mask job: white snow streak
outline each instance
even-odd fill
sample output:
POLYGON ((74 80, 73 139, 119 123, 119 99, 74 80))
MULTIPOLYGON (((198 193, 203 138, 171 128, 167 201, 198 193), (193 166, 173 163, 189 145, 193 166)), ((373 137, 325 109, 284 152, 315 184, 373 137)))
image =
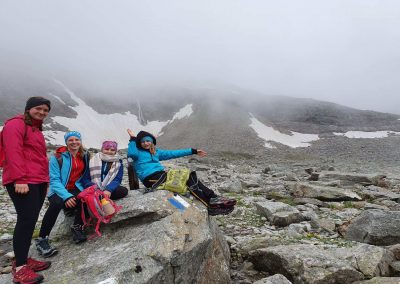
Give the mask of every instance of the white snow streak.
POLYGON ((291 135, 285 134, 278 131, 270 127, 263 124, 259 121, 251 114, 250 115, 251 122, 250 127, 254 129, 258 136, 263 139, 266 140, 265 147, 270 148, 276 148, 267 141, 272 141, 282 144, 286 145, 293 148, 302 147, 306 147, 310 146, 310 142, 318 140, 319 136, 316 134, 304 134, 296 132, 291 132, 291 135))
POLYGON ((117 282, 115 278, 108 278, 102 281, 97 283, 98 284, 116 284, 117 282))
POLYGON ((400 132, 388 131, 365 132, 362 131, 347 131, 349 132, 342 133, 338 133, 334 132, 333 134, 337 136, 344 136, 348 138, 366 138, 370 139, 375 138, 384 138, 389 136, 389 134, 394 135, 400 135, 400 132))
POLYGON ((189 117, 193 112, 192 108, 192 104, 189 104, 182 108, 181 108, 179 112, 174 115, 171 121, 171 122, 178 119, 182 119, 186 117, 189 117))
MULTIPOLYGON (((182 118, 190 115, 191 105, 187 105, 175 114, 172 120, 164 121, 149 121, 146 126, 141 125, 137 116, 128 111, 122 114, 118 113, 112 114, 99 114, 94 109, 89 106, 67 87, 62 82, 55 80, 60 85, 64 88, 64 89, 78 105, 71 108, 78 113, 77 118, 70 118, 58 116, 52 118, 54 121, 66 127, 71 130, 75 130, 81 132, 82 136, 82 142, 84 146, 89 147, 99 148, 103 140, 113 140, 118 142, 120 148, 126 148, 128 143, 129 137, 126 131, 127 127, 131 129, 136 133, 141 130, 147 131, 158 137, 161 132, 162 128, 169 123, 176 119, 182 118)), ((60 131, 44 131, 45 137, 53 144, 64 145, 64 140, 63 138, 64 132, 60 131)))

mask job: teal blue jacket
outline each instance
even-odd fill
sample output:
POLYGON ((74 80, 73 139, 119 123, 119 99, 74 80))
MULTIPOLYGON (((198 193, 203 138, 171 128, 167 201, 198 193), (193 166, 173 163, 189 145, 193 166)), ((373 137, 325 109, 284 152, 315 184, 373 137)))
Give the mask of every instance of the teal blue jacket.
MULTIPOLYGON (((60 164, 55 155, 51 157, 49 162, 50 182, 48 197, 53 196, 51 195, 56 194, 65 201, 74 196, 66 188, 70 176, 71 168, 71 154, 67 151, 63 152, 56 152, 62 159, 61 166, 60 170, 60 164)), ((93 184, 90 179, 89 164, 89 156, 86 152, 83 158, 85 165, 85 169, 83 175, 77 180, 75 184, 77 188, 81 191, 87 187, 91 186, 93 184)))
POLYGON ((138 148, 135 139, 134 139, 129 142, 128 147, 128 158, 133 158, 135 170, 139 178, 142 182, 147 177, 158 171, 164 171, 164 166, 160 162, 160 161, 172 159, 186 156, 194 154, 192 148, 173 150, 164 150, 157 148, 155 154, 151 154, 148 150, 138 148))

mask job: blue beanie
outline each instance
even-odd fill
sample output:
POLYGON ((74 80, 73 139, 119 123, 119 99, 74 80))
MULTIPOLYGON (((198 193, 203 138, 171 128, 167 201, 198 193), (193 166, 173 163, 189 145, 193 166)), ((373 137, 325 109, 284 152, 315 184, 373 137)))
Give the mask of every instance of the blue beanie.
POLYGON ((81 134, 79 132, 75 131, 71 131, 66 133, 65 132, 64 139, 66 144, 67 144, 67 140, 71 137, 76 137, 80 139, 81 141, 81 134))
POLYGON ((142 142, 146 142, 144 141, 150 142, 154 144, 154 142, 153 138, 149 136, 146 136, 142 138, 141 141, 142 142))

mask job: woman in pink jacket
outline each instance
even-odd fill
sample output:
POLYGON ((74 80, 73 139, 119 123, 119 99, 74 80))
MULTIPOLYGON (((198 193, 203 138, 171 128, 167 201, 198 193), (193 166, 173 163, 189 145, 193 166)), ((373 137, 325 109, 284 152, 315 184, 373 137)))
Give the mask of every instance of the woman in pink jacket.
POLYGON ((47 159, 45 139, 42 133, 42 126, 43 120, 48 114, 51 108, 50 101, 41 97, 32 97, 27 100, 24 114, 12 118, 6 121, 1 134, 1 145, 4 151, 3 172, 3 184, 7 189, 9 195, 15 207, 17 214, 17 222, 14 230, 13 241, 13 246, 16 260, 13 264, 13 279, 14 283, 38 283, 43 280, 43 276, 35 272, 49 268, 51 262, 46 262, 38 261, 28 257, 28 254, 33 232, 42 206, 45 198, 49 179, 48 159, 47 159))

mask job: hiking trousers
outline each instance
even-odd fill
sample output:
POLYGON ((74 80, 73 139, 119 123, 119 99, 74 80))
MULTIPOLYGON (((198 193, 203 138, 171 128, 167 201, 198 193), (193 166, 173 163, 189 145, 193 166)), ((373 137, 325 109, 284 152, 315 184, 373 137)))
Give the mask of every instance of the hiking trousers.
POLYGON ((21 266, 27 263, 27 258, 31 241, 35 226, 47 192, 47 187, 48 183, 42 183, 38 184, 28 184, 29 190, 27 194, 22 194, 16 193, 14 184, 9 184, 5 186, 17 212, 17 221, 13 235, 13 245, 16 261, 16 267, 21 266))
POLYGON ((46 212, 42 221, 42 225, 40 231, 39 236, 43 238, 50 235, 50 233, 55 224, 55 223, 60 212, 63 208, 66 216, 74 216, 74 225, 84 225, 81 215, 82 210, 81 201, 76 197, 81 191, 77 188, 70 191, 70 193, 74 195, 76 200, 76 206, 72 208, 65 207, 65 201, 60 197, 56 194, 51 195, 48 199, 49 201, 49 206, 46 212))
POLYGON ((115 200, 120 199, 126 197, 128 193, 128 189, 126 187, 122 186, 118 186, 111 194, 110 199, 115 200))

